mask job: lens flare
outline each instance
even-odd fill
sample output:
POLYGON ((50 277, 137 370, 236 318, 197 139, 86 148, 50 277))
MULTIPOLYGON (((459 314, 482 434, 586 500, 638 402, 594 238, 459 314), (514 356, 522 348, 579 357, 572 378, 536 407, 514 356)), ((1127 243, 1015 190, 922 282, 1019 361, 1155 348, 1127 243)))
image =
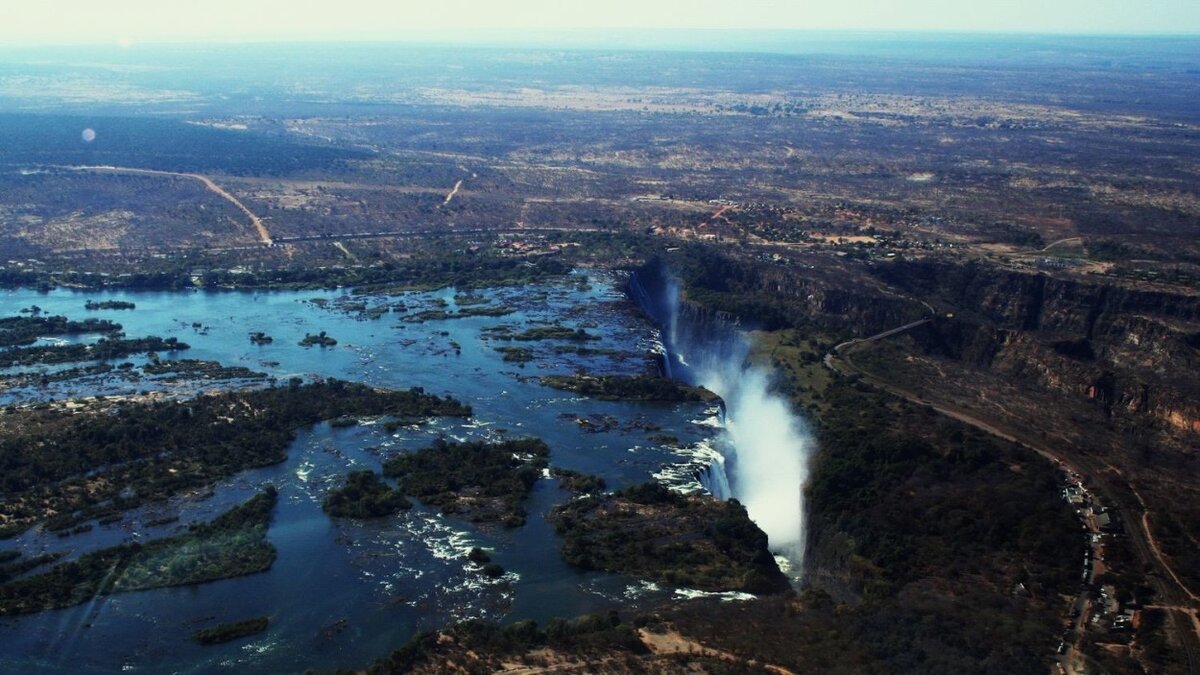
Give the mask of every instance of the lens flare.
POLYGON ((91 128, 86 128, 81 132, 81 137, 84 142, 89 143, 93 142, 96 138, 96 132, 91 128))

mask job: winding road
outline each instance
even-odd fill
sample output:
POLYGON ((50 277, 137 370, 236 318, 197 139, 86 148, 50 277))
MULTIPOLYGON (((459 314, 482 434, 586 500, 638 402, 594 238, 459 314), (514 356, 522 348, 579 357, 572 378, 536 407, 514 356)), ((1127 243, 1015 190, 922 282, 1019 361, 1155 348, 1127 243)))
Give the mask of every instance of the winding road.
POLYGON ((173 172, 147 169, 111 166, 60 166, 55 168, 97 173, 112 173, 186 178, 199 181, 210 191, 231 203, 245 214, 254 228, 262 244, 268 247, 273 246, 274 242, 262 219, 254 213, 238 199, 208 177, 201 174, 173 172))
POLYGON ((1174 633, 1188 662, 1188 673, 1200 675, 1200 622, 1196 614, 1200 605, 1197 596, 1184 584, 1161 551, 1149 526, 1149 512, 1142 497, 1116 467, 1089 457, 1067 457, 1041 445, 1019 431, 1004 430, 963 410, 936 403, 879 378, 857 367, 844 352, 848 347, 876 341, 905 332, 933 320, 926 318, 869 337, 849 340, 836 345, 824 358, 824 364, 831 370, 843 375, 856 375, 879 389, 918 405, 924 406, 1006 441, 1023 446, 1077 475, 1103 493, 1105 499, 1119 514, 1135 554, 1145 568, 1151 570, 1146 579, 1156 587, 1159 606, 1170 615, 1175 628, 1174 633), (1116 497, 1122 493, 1121 486, 1133 494, 1138 504, 1124 503, 1116 497), (1114 477, 1120 481, 1120 486, 1114 482, 1114 477))

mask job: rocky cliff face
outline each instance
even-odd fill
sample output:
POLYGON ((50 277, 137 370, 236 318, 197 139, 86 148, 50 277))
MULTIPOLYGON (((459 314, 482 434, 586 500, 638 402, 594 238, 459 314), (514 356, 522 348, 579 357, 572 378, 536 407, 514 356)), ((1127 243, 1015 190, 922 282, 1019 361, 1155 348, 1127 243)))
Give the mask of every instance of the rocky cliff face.
POLYGON ((914 260, 891 263, 874 268, 877 277, 898 288, 922 296, 931 296, 976 313, 1005 328, 1025 330, 1059 330, 1090 335, 1096 330, 1104 331, 1106 319, 1122 315, 1147 315, 1165 320, 1200 324, 1200 297, 1157 291, 1129 289, 1102 283, 1092 283, 1001 269, 982 263, 959 264, 943 261, 914 260))
POLYGON ((922 317, 928 310, 910 298, 890 292, 884 285, 855 265, 823 269, 800 266, 787 267, 767 265, 725 257, 706 251, 677 259, 651 261, 636 272, 647 281, 663 278, 668 269, 680 279, 684 288, 683 303, 693 315, 719 317, 724 322, 735 321, 745 329, 811 328, 848 336, 873 334, 922 317))
POLYGON ((1200 297, 1012 271, 987 264, 923 260, 898 261, 869 267, 837 266, 821 269, 769 266, 703 253, 678 260, 652 262, 636 272, 642 283, 657 287, 668 282, 669 272, 680 276, 685 288, 677 313, 691 329, 719 332, 733 326, 770 329, 788 327, 823 331, 848 337, 872 335, 928 315, 931 306, 941 318, 910 333, 924 352, 987 369, 1068 395, 1086 397, 1110 416, 1149 416, 1179 431, 1200 432, 1200 341, 1200 297))
POLYGON ((1131 289, 1003 270, 979 264, 958 265, 941 262, 909 261, 878 267, 878 277, 901 290, 916 295, 953 314, 953 318, 924 326, 912 335, 927 353, 967 362, 976 367, 1001 370, 1012 377, 1030 380, 1050 389, 1091 399, 1109 415, 1149 415, 1181 431, 1200 433, 1200 335, 1200 298, 1189 295, 1131 289))

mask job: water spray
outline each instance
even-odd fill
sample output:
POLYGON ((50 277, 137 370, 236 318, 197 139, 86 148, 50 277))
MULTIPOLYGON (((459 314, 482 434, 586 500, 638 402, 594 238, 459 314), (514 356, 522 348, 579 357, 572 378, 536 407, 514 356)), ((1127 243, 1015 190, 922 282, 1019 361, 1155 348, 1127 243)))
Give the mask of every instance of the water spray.
POLYGON ((748 364, 749 341, 736 324, 719 320, 695 318, 682 314, 678 285, 670 279, 644 281, 635 274, 630 283, 631 296, 662 326, 664 375, 714 391, 723 400, 722 431, 714 445, 720 455, 712 461, 702 481, 711 494, 720 498, 735 498, 745 506, 751 519, 768 535, 770 550, 787 558, 797 570, 802 562, 804 549, 804 513, 803 490, 814 443, 802 419, 795 414, 786 398, 770 388, 772 372, 767 368, 748 364))

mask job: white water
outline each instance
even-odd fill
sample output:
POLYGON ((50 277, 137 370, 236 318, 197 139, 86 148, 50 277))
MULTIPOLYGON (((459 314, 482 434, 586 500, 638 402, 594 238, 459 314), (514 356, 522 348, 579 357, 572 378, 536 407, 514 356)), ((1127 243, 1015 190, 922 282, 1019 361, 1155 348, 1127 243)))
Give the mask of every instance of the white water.
POLYGON ((808 463, 814 444, 802 420, 793 412, 787 399, 770 389, 772 371, 747 364, 748 343, 743 333, 732 331, 726 336, 695 333, 680 326, 677 289, 669 285, 667 306, 670 314, 665 327, 668 375, 681 376, 720 395, 725 404, 722 435, 717 444, 721 455, 710 467, 705 484, 715 496, 736 498, 745 506, 750 517, 768 535, 770 550, 789 559, 797 572, 803 559, 804 535, 803 487, 808 479, 808 463))
POLYGON ((710 368, 696 369, 700 384, 722 397, 726 404, 723 440, 719 447, 726 459, 713 466, 715 483, 727 482, 729 493, 744 505, 752 520, 767 533, 771 550, 799 563, 803 556, 803 487, 807 479, 807 462, 812 442, 802 423, 792 412, 787 402, 769 389, 769 373, 759 368, 741 368, 741 365, 712 363, 710 368), (721 471, 729 472, 729 476, 721 477, 721 471))

